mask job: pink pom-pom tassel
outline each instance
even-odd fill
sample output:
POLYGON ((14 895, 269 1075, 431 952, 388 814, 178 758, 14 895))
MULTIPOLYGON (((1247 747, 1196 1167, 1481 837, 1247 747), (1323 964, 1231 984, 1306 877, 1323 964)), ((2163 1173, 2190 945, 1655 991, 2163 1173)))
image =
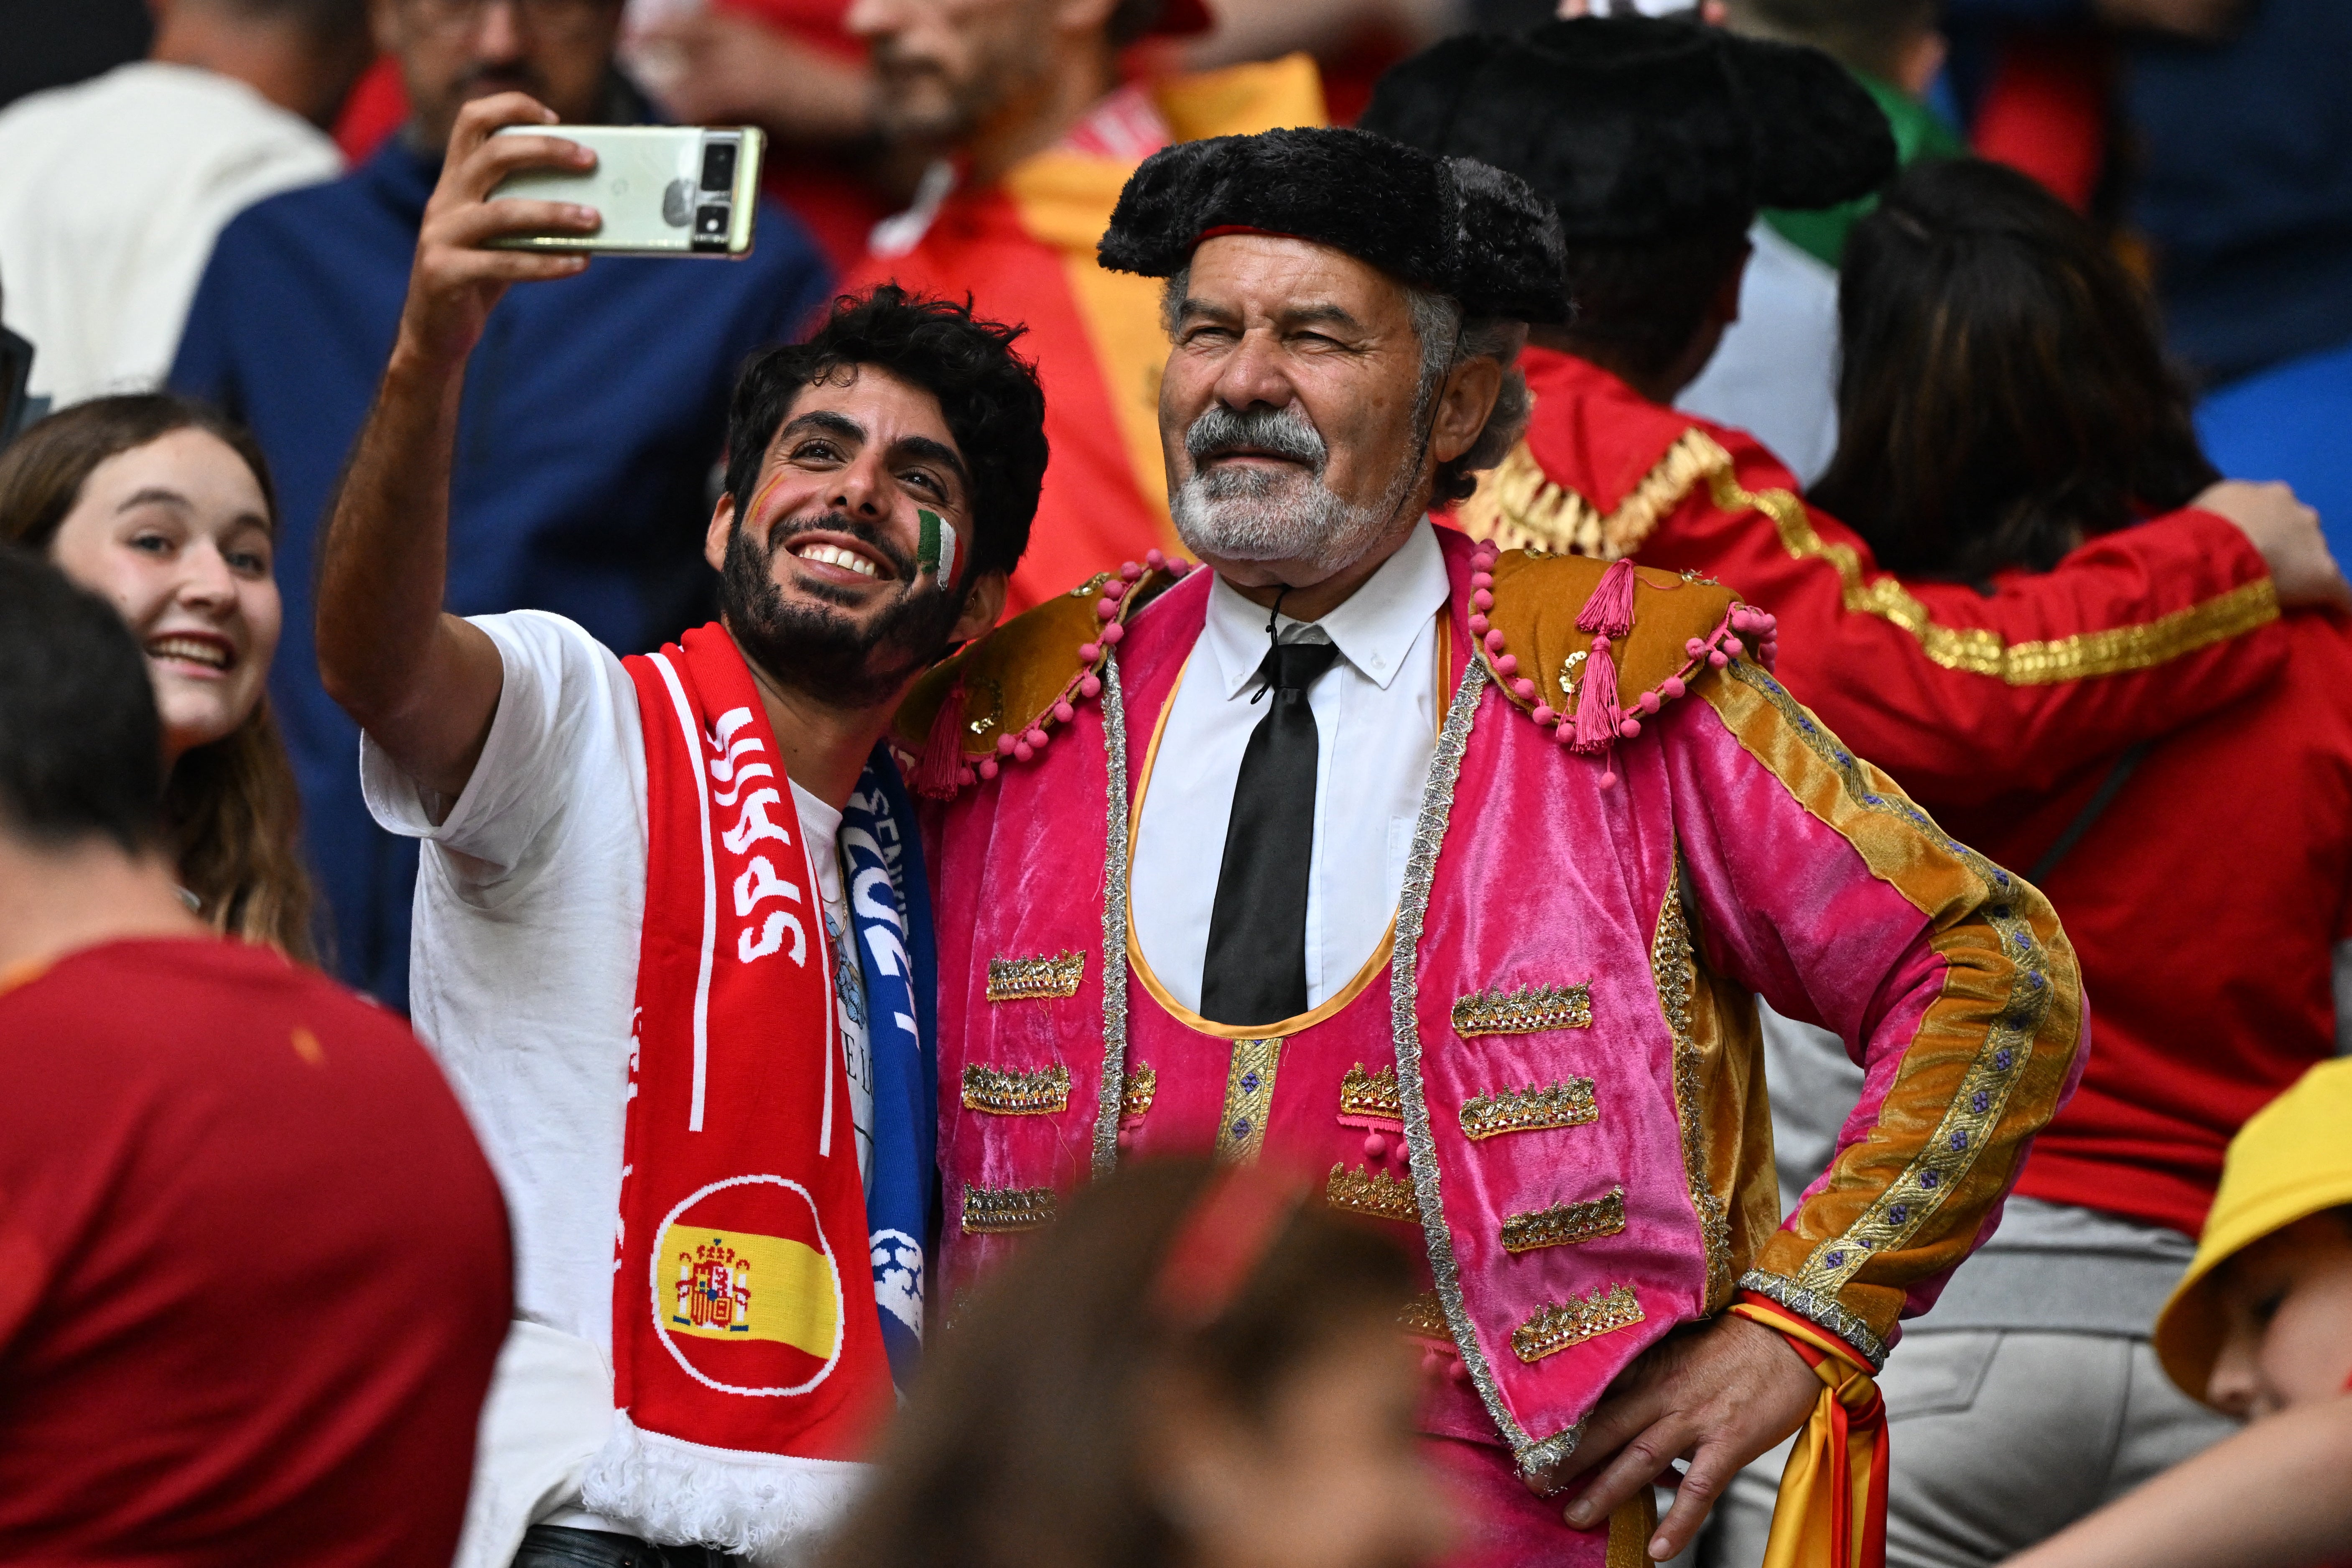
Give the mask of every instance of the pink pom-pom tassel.
POLYGON ((950 799, 956 792, 962 765, 961 743, 964 732, 962 691, 960 684, 951 688, 928 734, 914 784, 916 792, 932 799, 950 799))
POLYGON ((1623 716, 1618 705, 1617 677, 1609 643, 1605 638, 1596 637, 1583 674, 1574 725, 1574 749, 1580 752, 1593 752, 1606 748, 1615 738, 1623 716))
POLYGON ((1634 574, 1631 560, 1622 559, 1612 563, 1605 572, 1577 620, 1580 630, 1614 639, 1625 636, 1633 625, 1634 574))

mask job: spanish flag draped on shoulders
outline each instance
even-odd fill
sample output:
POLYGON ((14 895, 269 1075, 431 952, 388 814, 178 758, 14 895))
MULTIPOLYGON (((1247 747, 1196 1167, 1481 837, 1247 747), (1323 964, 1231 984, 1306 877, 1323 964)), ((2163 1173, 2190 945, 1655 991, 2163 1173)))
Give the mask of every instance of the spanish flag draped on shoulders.
POLYGON ((1319 72, 1305 54, 1210 72, 1150 79, 1118 89, 1057 145, 1017 163, 997 185, 950 194, 911 248, 898 249, 886 223, 877 247, 845 280, 853 289, 892 279, 913 291, 961 300, 969 291, 980 315, 1028 326, 1022 350, 1034 359, 1046 394, 1046 430, 1052 455, 1026 556, 1013 579, 1008 612, 1019 613, 1095 572, 1179 545, 1169 515, 1158 422, 1159 375, 1167 347, 1160 323, 1160 280, 1106 271, 1095 253, 1121 189, 1143 158, 1167 143, 1325 122, 1319 72))
POLYGON ((1969 804, 1991 793, 2053 786, 2091 762, 2246 697, 2278 674, 2287 644, 2268 571, 2242 531, 2221 517, 2190 509, 2090 542, 2046 574, 2010 576, 1986 595, 1970 584, 1904 580, 1878 569, 1867 544, 1843 523, 1806 503, 1786 467, 1749 436, 1651 402, 1608 371, 1573 355, 1530 348, 1521 359, 1535 402, 1527 437, 1462 510, 1468 531, 1503 542, 1717 576, 1773 612, 1788 633, 1780 674, 1791 690, 1916 795, 1939 803, 1969 804))

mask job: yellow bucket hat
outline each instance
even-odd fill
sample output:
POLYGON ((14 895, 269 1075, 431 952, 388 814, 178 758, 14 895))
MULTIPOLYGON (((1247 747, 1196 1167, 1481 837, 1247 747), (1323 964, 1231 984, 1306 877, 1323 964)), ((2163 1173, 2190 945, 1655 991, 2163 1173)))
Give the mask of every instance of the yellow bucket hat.
POLYGON ((2315 1065, 2292 1088, 2250 1119, 2229 1144, 2222 1176, 2193 1262, 2156 1319, 2153 1345, 2168 1374, 2186 1394, 2201 1401, 2221 1346, 2224 1326, 2211 1276, 2219 1265, 2262 1238, 2313 1214, 2352 1203, 2352 1058, 2315 1065))

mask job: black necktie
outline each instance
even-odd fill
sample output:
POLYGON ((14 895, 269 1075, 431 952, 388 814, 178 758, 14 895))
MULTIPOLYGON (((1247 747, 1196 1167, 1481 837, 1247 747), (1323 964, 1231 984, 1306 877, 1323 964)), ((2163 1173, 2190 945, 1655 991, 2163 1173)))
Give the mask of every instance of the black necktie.
POLYGON ((1244 1026, 1272 1023, 1307 1011, 1305 931, 1315 814, 1318 738, 1307 690, 1338 659, 1339 649, 1328 642, 1278 644, 1271 648, 1257 674, 1270 698, 1268 710, 1251 734, 1240 766, 1210 925, 1202 989, 1202 1016, 1214 1022, 1244 1026))

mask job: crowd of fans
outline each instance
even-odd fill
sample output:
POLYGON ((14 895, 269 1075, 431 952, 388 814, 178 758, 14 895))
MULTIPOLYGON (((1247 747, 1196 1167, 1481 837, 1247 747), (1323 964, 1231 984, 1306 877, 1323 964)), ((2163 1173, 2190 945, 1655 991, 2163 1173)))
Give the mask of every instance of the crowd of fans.
MULTIPOLYGON (((639 916, 666 871, 631 679, 620 662, 723 612, 775 703, 825 712, 780 744, 813 884, 791 929, 833 953, 866 1210, 895 1181, 931 1201, 932 1146, 889 1147, 886 984, 930 984, 924 870, 890 754, 892 712, 922 667, 1004 618, 1097 587, 1184 545, 1163 374, 1187 288, 1097 259, 1139 164, 1196 140, 1342 123, 1515 174, 1558 213, 1574 315, 1530 329, 1412 294, 1412 331, 1496 370, 1508 452, 1475 425, 1434 462, 1439 521, 1505 546, 1718 578, 1780 619, 1779 678, 1939 826, 2048 894, 2088 996, 2088 1058, 1958 1273, 1916 1300, 1883 1372, 1885 1531, 1844 1561, 1937 1568, 2352 1561, 2352 11, 2330 0, 172 0, 58 25, 47 6, 0 3, 0 1557, 37 1562, 733 1563, 725 1531, 608 1555, 625 1493, 597 1479, 614 1370, 563 1348, 617 1339, 608 1281, 545 1264, 553 1234, 598 1257, 636 1138, 639 916), (736 262, 491 251, 497 181, 541 153, 492 129, 570 124, 757 124, 769 138, 752 252, 736 262), (828 646, 760 593, 784 532, 746 540, 783 436, 815 420, 828 484, 872 450, 939 468, 932 532, 834 568, 940 584, 856 643, 828 646), (877 897, 851 846, 872 842, 900 958, 859 965, 877 897), (1556 150, 1580 138, 1611 147, 1612 178, 1556 150), (958 551, 986 591, 947 600, 958 551), (1577 31, 1641 15, 1621 48, 1577 31)), ((1098 1184, 970 1300, 912 1300, 909 1332, 946 1328, 820 1560, 832 1564, 1401 1564, 1444 1562, 1466 1531, 1413 1439, 1424 1366, 1408 1353, 1415 1263, 1268 1167, 1159 1161, 1098 1184)), ((1759 1015, 1783 1211, 1817 1194, 1867 1084, 1857 1042, 1780 995, 1759 1015)), ((1732 1479, 1682 1564, 1778 1568, 1779 1451, 1732 1479)), ((935 1078, 928 996, 901 1015, 910 1061, 935 1078)), ((1250 437, 1325 448, 1309 419, 1265 417, 1250 437)), ((997 757, 948 751, 946 780, 996 777, 997 757)))

